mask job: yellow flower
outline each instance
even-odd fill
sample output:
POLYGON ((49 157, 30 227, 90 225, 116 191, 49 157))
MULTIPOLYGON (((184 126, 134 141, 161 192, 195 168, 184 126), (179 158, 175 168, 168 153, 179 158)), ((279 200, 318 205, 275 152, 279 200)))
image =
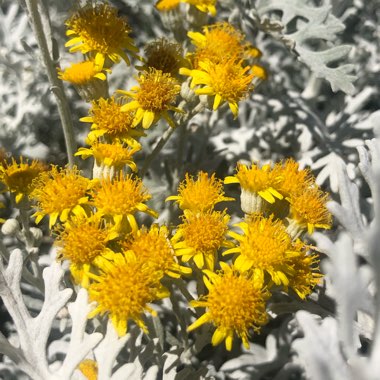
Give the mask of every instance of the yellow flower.
POLYGON ((89 319, 98 314, 108 314, 119 336, 125 335, 127 331, 127 326, 128 320, 133 320, 145 333, 147 329, 143 321, 142 316, 145 311, 150 312, 154 317, 158 314, 147 304, 169 296, 168 290, 161 285, 160 280, 164 273, 152 271, 151 267, 142 265, 130 251, 128 255, 122 254, 117 254, 112 262, 105 260, 103 266, 99 267, 100 275, 89 274, 95 282, 91 283, 89 287, 89 291, 90 301, 97 301, 97 306, 89 315, 89 319))
POLYGON ((292 159, 287 159, 285 162, 279 163, 274 166, 273 171, 273 175, 278 178, 282 178, 279 182, 274 185, 277 191, 283 195, 286 198, 302 193, 305 189, 315 184, 315 180, 309 170, 305 169, 299 171, 299 164, 292 159))
POLYGON ((231 243, 226 240, 226 236, 228 229, 228 224, 230 217, 224 212, 211 211, 200 213, 192 213, 188 210, 185 210, 182 224, 178 226, 177 231, 173 237, 172 242, 177 256, 182 256, 182 262, 188 262, 191 258, 199 269, 205 268, 213 270, 217 256, 218 250, 222 247, 231 247, 231 243))
POLYGON ((317 187, 312 187, 305 189, 302 193, 289 197, 290 209, 290 219, 303 229, 307 229, 308 233, 312 234, 316 228, 330 229, 332 224, 332 216, 326 207, 326 203, 328 199, 328 194, 323 192, 317 187))
POLYGON ((314 287, 319 284, 323 276, 319 270, 319 260, 318 255, 314 254, 308 254, 304 251, 303 254, 299 256, 294 257, 289 261, 289 265, 291 265, 294 271, 294 275, 289 278, 289 282, 288 287, 293 289, 296 293, 301 299, 305 299, 309 295, 310 295, 314 287))
POLYGON ((199 307, 206 308, 206 312, 201 317, 188 327, 188 331, 192 331, 205 323, 212 323, 216 328, 212 338, 212 345, 219 345, 224 339, 226 349, 230 351, 235 333, 241 339, 245 347, 249 349, 249 329, 259 332, 261 326, 265 325, 268 320, 266 309, 266 301, 270 295, 268 291, 264 289, 262 280, 249 274, 241 274, 236 269, 221 262, 222 271, 215 273, 205 269, 204 282, 208 290, 208 294, 195 301, 191 301, 190 305, 194 307, 199 307))
POLYGON ((95 61, 85 61, 71 64, 71 66, 67 68, 63 71, 58 67, 58 77, 62 80, 67 81, 73 84, 78 85, 84 85, 94 80, 94 78, 104 81, 106 80, 106 75, 103 70, 96 66, 95 61))
POLYGON ((242 59, 244 56, 244 37, 242 33, 236 29, 230 24, 226 22, 222 22, 203 27, 203 34, 199 32, 188 32, 188 34, 196 48, 196 52, 190 55, 195 69, 199 68, 198 63, 202 61, 210 61, 216 64, 234 58, 242 59))
POLYGON ((58 247, 57 260, 69 260, 71 272, 76 283, 81 284, 82 287, 87 287, 89 283, 89 279, 88 274, 92 266, 96 264, 100 256, 113 257, 114 253, 107 247, 107 243, 119 236, 98 214, 89 216, 83 214, 71 217, 69 221, 54 230, 58 235, 54 243, 58 247))
POLYGON ((121 245, 125 251, 133 251, 136 256, 136 259, 153 267, 153 271, 161 271, 171 277, 179 278, 181 274, 189 274, 192 272, 190 268, 180 266, 176 260, 174 249, 169 239, 169 232, 166 226, 159 226, 154 223, 149 230, 144 227, 128 235, 127 240, 121 245))
POLYGON ((128 65, 130 61, 124 50, 126 49, 133 53, 139 51, 133 44, 133 40, 128 36, 131 30, 125 19, 117 15, 117 9, 105 3, 95 4, 89 0, 84 7, 77 10, 65 23, 68 28, 66 34, 71 38, 64 46, 71 47, 69 52, 80 52, 84 54, 90 53, 100 71, 103 69, 106 57, 114 63, 119 62, 120 58, 124 59, 128 65))
POLYGON ((252 270, 256 275, 264 278, 264 274, 268 273, 275 284, 288 286, 289 282, 289 276, 293 275, 294 271, 288 263, 290 258, 301 255, 302 244, 293 244, 291 238, 280 220, 273 220, 273 217, 266 218, 261 215, 252 215, 247 221, 237 224, 244 234, 242 235, 229 231, 229 235, 238 241, 238 246, 224 252, 223 255, 234 253, 239 253, 233 265, 240 271, 252 270))
POLYGON ((92 181, 82 176, 77 168, 70 169, 68 168, 63 169, 56 166, 52 166, 51 171, 43 172, 33 181, 33 190, 29 197, 37 202, 36 206, 38 211, 34 214, 37 225, 45 215, 50 215, 49 225, 50 229, 56 222, 59 216, 60 222, 65 222, 73 214, 78 214, 83 213, 83 205, 88 203, 87 191, 92 181))
POLYGON ((180 112, 182 111, 173 106, 177 96, 181 90, 177 80, 167 73, 151 68, 148 72, 140 74, 138 78, 139 86, 133 87, 130 92, 119 90, 118 92, 126 95, 134 99, 130 102, 122 106, 122 111, 129 112, 136 109, 136 115, 133 125, 136 126, 142 122, 143 129, 147 129, 161 118, 164 118, 170 126, 175 127, 175 123, 168 114, 169 110, 180 112))
POLYGON ((137 172, 137 167, 135 163, 132 158, 135 153, 141 149, 141 146, 135 146, 134 148, 126 147, 121 143, 115 142, 111 144, 98 142, 94 142, 90 148, 79 148, 77 153, 74 155, 78 156, 82 156, 83 160, 93 155, 98 166, 104 165, 110 167, 114 167, 116 171, 122 170, 126 165, 130 167, 132 171, 137 172))
POLYGON ((276 185, 281 182, 282 178, 278 173, 272 171, 270 165, 265 165, 260 168, 257 164, 252 163, 251 167, 247 167, 245 164, 238 163, 235 176, 226 176, 224 183, 226 184, 239 183, 241 187, 241 206, 243 211, 248 214, 258 212, 262 212, 265 205, 264 200, 270 204, 274 203, 276 199, 283 199, 283 196, 276 189, 276 185))
POLYGON ((135 130, 133 126, 132 126, 135 115, 134 111, 124 112, 120 111, 122 106, 114 97, 107 99, 101 99, 92 102, 92 106, 89 112, 89 116, 81 118, 80 121, 90 123, 92 123, 91 127, 91 131, 88 135, 88 140, 91 142, 102 136, 112 141, 116 140, 120 140, 132 147, 139 145, 135 138, 145 135, 139 131, 135 130))
POLYGON ((15 195, 16 204, 20 202, 31 193, 34 187, 33 180, 42 172, 46 170, 45 165, 36 160, 29 162, 22 157, 20 157, 20 161, 18 164, 14 158, 12 158, 11 162, 3 161, 0 165, 0 182, 4 183, 9 192, 15 195))
POLYGON ((180 4, 181 0, 158 0, 155 6, 160 11, 169 11, 174 9, 180 4))
POLYGON ((143 185, 141 179, 132 177, 133 176, 120 174, 112 179, 108 177, 102 178, 92 190, 93 199, 91 204, 96 207, 98 213, 103 216, 111 216, 117 225, 120 225, 125 216, 133 232, 138 229, 137 223, 135 219, 134 214, 138 211, 144 212, 156 218, 158 216, 156 212, 148 207, 144 202, 150 199, 151 195, 147 191, 143 185))
POLYGON ((201 211, 201 212, 213 209, 216 204, 220 202, 234 200, 234 198, 224 197, 223 182, 215 177, 215 173, 209 177, 208 173, 200 171, 196 180, 186 172, 185 180, 181 182, 178 188, 178 196, 169 196, 165 201, 173 200, 177 202, 182 210, 188 209, 193 212, 201 211))
POLYGON ((145 48, 145 53, 146 57, 144 66, 138 67, 136 68, 143 69, 149 71, 149 68, 153 68, 157 70, 161 70, 163 73, 167 73, 174 77, 177 75, 180 67, 186 65, 186 61, 183 57, 183 49, 181 45, 177 43, 170 41, 164 38, 160 38, 148 44, 145 48))
POLYGON ((216 10, 215 3, 216 5, 216 0, 159 0, 156 4, 156 8, 160 11, 168 11, 173 9, 177 7, 181 2, 183 3, 187 3, 194 6, 200 11, 205 13, 209 13, 213 16, 217 15, 216 14, 216 10))
POLYGON ((97 380, 98 378, 98 367, 97 362, 90 359, 85 359, 79 364, 78 368, 86 378, 88 380, 97 380))
POLYGON ((192 77, 191 89, 198 85, 203 85, 203 87, 195 89, 196 95, 202 95, 215 96, 213 104, 213 111, 225 102, 228 102, 230 108, 235 118, 238 116, 238 102, 247 97, 249 91, 253 89, 251 82, 255 78, 255 74, 250 72, 251 66, 242 67, 242 62, 233 58, 219 63, 215 63, 209 60, 198 62, 199 69, 192 70, 185 68, 180 68, 180 74, 192 77))

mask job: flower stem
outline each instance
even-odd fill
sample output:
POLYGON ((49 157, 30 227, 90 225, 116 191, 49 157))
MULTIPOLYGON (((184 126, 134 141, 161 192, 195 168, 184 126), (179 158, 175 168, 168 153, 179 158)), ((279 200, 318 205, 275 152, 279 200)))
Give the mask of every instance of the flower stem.
POLYGON ((73 127, 70 111, 63 87, 62 82, 58 79, 56 69, 52 55, 49 50, 48 43, 44 31, 43 22, 46 26, 49 22, 46 10, 40 0, 25 0, 26 3, 29 20, 33 28, 46 70, 51 87, 51 90, 55 97, 62 125, 65 141, 68 158, 68 163, 71 168, 74 164, 74 155, 76 148, 74 136, 73 127), (38 11, 42 8, 42 12, 38 11))

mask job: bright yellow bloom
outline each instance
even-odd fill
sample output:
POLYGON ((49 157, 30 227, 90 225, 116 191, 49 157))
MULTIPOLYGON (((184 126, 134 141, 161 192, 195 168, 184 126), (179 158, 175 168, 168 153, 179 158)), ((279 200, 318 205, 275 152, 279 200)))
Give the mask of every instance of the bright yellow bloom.
POLYGON ((52 166, 51 171, 43 172, 33 181, 34 188, 29 197, 37 202, 37 211, 34 215, 38 224, 46 214, 50 216, 49 225, 50 228, 57 222, 58 216, 61 222, 65 222, 73 214, 79 214, 83 213, 83 205, 88 203, 87 191, 91 185, 91 181, 87 178, 80 175, 80 171, 75 168, 71 169, 67 168, 63 169, 56 166, 52 166))
POLYGON ((180 74, 192 77, 191 89, 198 85, 203 85, 203 87, 195 89, 195 94, 202 95, 215 96, 213 104, 213 111, 225 102, 228 102, 230 108, 235 118, 238 116, 238 102, 247 97, 249 91, 253 89, 251 83, 256 74, 250 72, 251 66, 242 67, 242 62, 233 58, 219 63, 215 63, 211 61, 201 61, 198 63, 199 69, 192 70, 184 68, 180 68, 180 74))
POLYGON ((86 378, 88 380, 97 380, 98 378, 98 367, 97 362, 90 359, 85 359, 79 364, 78 368, 86 378))
POLYGON ((265 165, 261 167, 253 163, 250 168, 243 164, 239 163, 238 162, 235 176, 226 176, 224 183, 226 184, 239 183, 241 187, 241 206, 243 211, 248 214, 258 212, 262 212, 265 206, 265 202, 274 203, 276 199, 283 199, 283 196, 276 189, 276 185, 281 182, 282 178, 278 173, 272 171, 270 165, 265 165))
POLYGON ((135 148, 125 147, 122 143, 116 142, 111 144, 98 142, 94 142, 90 148, 79 148, 77 153, 74 155, 78 156, 82 156, 83 160, 93 155, 98 166, 104 165, 110 167, 114 167, 116 171, 122 170, 125 166, 129 166, 132 170, 132 171, 137 172, 137 167, 132 157, 135 153, 141 149, 140 145, 133 147, 135 148))
POLYGON ((224 252, 223 255, 234 253, 239 253, 233 265, 240 271, 252 270, 256 275, 264 278, 264 274, 268 273, 275 284, 288 286, 289 282, 289 276, 293 275, 294 271, 288 263, 290 258, 301 255, 302 245, 293 243, 283 224, 280 220, 273 220, 273 217, 266 218, 261 215, 254 215, 245 221, 237 224, 244 234, 242 235, 229 231, 229 235, 238 241, 238 246, 224 252))
POLYGON ((216 345, 225 340, 226 349, 230 351, 235 333, 241 339, 245 347, 249 349, 249 329, 259 332, 261 326, 265 325, 268 320, 266 309, 266 300, 269 298, 270 294, 263 286, 262 280, 249 274, 241 274, 236 269, 221 262, 222 271, 215 273, 205 269, 204 282, 209 292, 206 296, 201 296, 199 300, 191 301, 190 305, 194 307, 199 307, 206 308, 206 312, 201 317, 188 327, 188 331, 192 331, 205 323, 212 323, 216 328, 212 338, 212 344, 216 345))
POLYGON ((71 64, 71 66, 62 71, 59 67, 58 70, 58 77, 62 80, 67 81, 73 84, 78 85, 84 85, 94 80, 94 78, 104 81, 106 80, 106 74, 97 66, 94 61, 85 61, 71 64))
POLYGON ((117 140, 123 141, 132 147, 139 145, 135 138, 145 135, 132 126, 135 115, 134 111, 124 112, 120 111, 122 106, 113 96, 108 99, 101 99, 92 102, 92 106, 89 112, 89 116, 81 118, 80 121, 90 123, 92 123, 91 127, 91 131, 88 135, 88 140, 91 142, 102 136, 112 141, 117 140))
POLYGON ((158 216, 156 212, 148 207, 144 202, 150 199, 151 195, 147 191, 143 185, 141 179, 128 175, 124 176, 120 172, 119 175, 111 179, 108 177, 102 178, 92 190, 93 199, 91 204, 96 207, 98 213, 103 216, 108 216, 112 217, 116 224, 120 226, 125 216, 133 232, 138 229, 137 223, 135 219, 134 214, 138 211, 144 212, 156 218, 158 216))
POLYGON ((156 8, 160 11, 168 11, 173 9, 177 7, 181 2, 183 3, 187 3, 194 6, 200 11, 205 13, 209 13, 213 16, 217 15, 216 14, 216 10, 215 3, 216 5, 216 0, 159 0, 156 4, 156 8))
POLYGON ((138 78, 139 86, 133 87, 130 92, 119 90, 118 92, 126 95, 134 99, 130 102, 122 106, 122 111, 129 112, 136 109, 136 115, 133 125, 136 126, 142 123, 143 128, 147 129, 161 118, 164 118, 170 126, 174 127, 175 123, 168 114, 169 110, 180 112, 182 111, 173 106, 180 91, 180 86, 177 80, 167 73, 152 68, 147 72, 140 74, 138 78))
POLYGON ((190 55, 195 69, 199 68, 198 63, 202 61, 210 61, 216 64, 231 59, 240 59, 244 58, 244 35, 230 24, 226 22, 222 22, 203 27, 203 34, 199 32, 188 32, 188 36, 191 38, 192 42, 196 47, 196 52, 190 55))
POLYGON ((84 54, 90 53, 100 71, 103 69, 106 57, 115 63, 119 62, 120 58, 124 59, 127 64, 131 63, 124 50, 126 49, 133 53, 139 51, 133 44, 133 40, 128 36, 131 30, 126 20, 118 15, 117 9, 106 3, 95 4, 89 0, 86 5, 75 12, 65 23, 68 28, 66 34, 71 38, 64 46, 71 47, 69 52, 80 52, 84 54))
POLYGON ((315 228, 331 229, 332 223, 332 216, 326 206, 326 203, 328 199, 328 194, 323 192, 317 187, 311 187, 298 194, 289 198, 290 206, 290 219, 294 221, 302 228, 307 230, 309 234, 313 233, 315 228))
POLYGON ((215 173, 209 177, 208 173, 200 171, 197 176, 196 180, 186 172, 185 180, 181 182, 178 188, 178 196, 169 196, 166 201, 172 200, 176 201, 182 210, 188 209, 193 212, 201 212, 213 209, 216 204, 220 202, 234 200, 234 198, 224 197, 223 182, 215 177, 215 173))
POLYGON ((69 221, 54 230, 58 235, 54 243, 58 248, 57 258, 60 260, 70 260, 70 269, 75 282, 79 284, 83 287, 87 287, 89 283, 88 273, 94 264, 95 266, 100 256, 103 256, 112 258, 115 254, 107 246, 109 241, 115 239, 119 235, 98 215, 92 215, 89 217, 84 214, 71 217, 69 221))
POLYGON ((303 192, 307 188, 315 184, 315 180, 312 175, 310 171, 306 169, 300 170, 299 168, 299 164, 292 159, 288 159, 284 162, 274 165, 273 172, 274 177, 281 178, 281 180, 277 183, 274 186, 278 192, 286 198, 288 198, 293 195, 294 196, 303 192))
POLYGON ((222 247, 231 247, 231 242, 226 240, 226 236, 228 229, 228 224, 230 217, 224 212, 211 211, 200 213, 192 213, 188 210, 185 210, 182 224, 178 226, 177 231, 172 239, 177 256, 181 256, 183 262, 187 262, 192 259, 197 267, 201 269, 205 268, 213 270, 217 256, 218 250, 222 247))
POLYGON ((143 69, 149 71, 149 68, 153 68, 157 70, 161 70, 163 73, 167 73, 174 77, 178 74, 180 67, 186 65, 186 61, 183 57, 183 49, 181 45, 175 42, 171 42, 164 38, 160 38, 148 44, 145 48, 145 53, 146 57, 144 66, 138 67, 136 68, 143 69))
POLYGON ((294 275, 289 278, 289 282, 288 287, 293 289, 300 298, 304 299, 311 294, 314 287, 319 284, 323 276, 319 270, 319 260, 318 255, 314 254, 308 254, 304 251, 302 255, 293 258, 289 261, 289 265, 291 265, 294 271, 294 275))
POLYGON ((100 267, 100 275, 90 275, 95 282, 89 286, 89 291, 90 301, 97 301, 97 307, 90 313, 89 318, 91 318, 98 314, 108 314, 119 336, 125 335, 127 331, 127 326, 128 320, 133 320, 144 332, 148 332, 141 315, 146 311, 150 312, 154 317, 158 314, 147 304, 169 296, 168 290, 161 285, 160 280, 163 274, 159 272, 152 271, 151 267, 142 265, 130 251, 128 255, 122 254, 117 254, 112 262, 104 261, 104 265, 100 267))
POLYGON ((153 271, 161 271, 171 277, 179 278, 181 274, 191 274, 191 268, 180 266, 176 260, 174 249, 169 239, 169 232, 167 227, 154 224, 149 230, 144 227, 128 235, 127 240, 121 245, 125 251, 133 251, 136 256, 136 259, 153 267, 153 271))
POLYGON ((0 180, 6 187, 9 192, 15 195, 16 203, 19 203, 24 197, 29 195, 34 188, 33 181, 40 173, 46 170, 45 165, 35 159, 30 163, 21 156, 18 164, 14 158, 12 158, 11 162, 3 161, 0 165, 0 180))

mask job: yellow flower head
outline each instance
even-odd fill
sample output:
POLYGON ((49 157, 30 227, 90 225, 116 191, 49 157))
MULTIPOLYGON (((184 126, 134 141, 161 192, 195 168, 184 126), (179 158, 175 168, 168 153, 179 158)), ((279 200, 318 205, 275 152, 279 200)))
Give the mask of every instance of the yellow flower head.
POLYGON ((326 206, 326 203, 328 199, 328 194, 323 192, 316 186, 304 190, 303 192, 289 198, 290 206, 290 219, 297 223, 302 228, 307 230, 309 234, 313 233, 315 228, 330 229, 332 224, 332 216, 326 206))
POLYGON ((22 157, 20 157, 20 161, 18 164, 14 158, 12 158, 11 162, 3 161, 0 165, 0 181, 6 186, 7 190, 15 195, 16 203, 19 203, 24 197, 29 195, 34 188, 33 181, 40 173, 46 170, 45 165, 36 160, 29 162, 22 157))
POLYGON ((186 267, 180 266, 176 260, 174 249, 169 239, 169 232, 167 227, 154 224, 149 230, 143 227, 143 228, 128 235, 127 240, 121 245, 125 251, 133 251, 137 259, 143 263, 147 264, 153 268, 153 271, 161 271, 171 277, 179 278, 181 274, 191 274, 191 269, 186 267))
POLYGON ((263 200, 272 204, 276 199, 283 199, 283 196, 276 190, 276 186, 283 178, 273 171, 269 165, 265 165, 260 168, 259 166, 253 163, 250 167, 240 163, 238 163, 235 176, 226 176, 224 183, 226 184, 239 183, 241 187, 241 206, 243 211, 248 214, 262 211, 265 204, 263 200))
POLYGON ((245 222, 238 223, 244 234, 242 235, 229 231, 229 235, 237 240, 239 245, 236 247, 225 251, 223 255, 234 253, 239 253, 233 265, 240 271, 246 271, 252 269, 257 276, 264 277, 265 272, 269 274, 273 282, 277 285, 283 285, 287 286, 289 282, 289 276, 294 272, 288 262, 290 258, 301 255, 301 250, 303 246, 300 244, 294 245, 281 220, 273 220, 272 217, 266 218, 261 215, 254 215, 245 222))
POLYGON ((162 272, 151 271, 151 267, 142 265, 130 251, 128 255, 120 254, 116 255, 112 262, 104 261, 104 265, 100 267, 100 275, 89 274, 94 281, 89 287, 89 291, 90 301, 97 301, 97 307, 90 313, 89 318, 93 317, 98 314, 108 314, 119 336, 125 335, 127 331, 127 324, 129 320, 133 320, 145 333, 147 330, 142 318, 143 313, 148 310, 154 317, 157 313, 147 304, 169 296, 168 290, 161 285, 160 280, 162 276, 162 272))
POLYGON ((141 73, 138 78, 139 86, 132 88, 130 92, 119 90, 119 92, 135 99, 130 102, 122 106, 122 111, 128 112, 132 110, 137 110, 134 122, 134 127, 141 123, 144 129, 148 128, 162 117, 167 121, 170 126, 175 126, 174 122, 168 114, 168 110, 180 111, 173 105, 180 91, 180 86, 177 80, 167 73, 152 68, 147 72, 141 73))
POLYGON ((131 175, 124 176, 122 173, 112 179, 108 177, 102 178, 92 190, 92 197, 93 195, 92 205, 96 207, 97 211, 100 215, 112 216, 115 222, 119 224, 125 215, 133 231, 138 229, 134 214, 138 211, 144 212, 154 217, 158 216, 156 212, 152 210, 144 203, 151 198, 151 196, 144 187, 141 179, 135 178, 131 175))
POLYGON ((217 15, 216 14, 216 0, 158 0, 156 4, 156 8, 160 11, 169 11, 175 9, 181 2, 183 3, 187 3, 194 6, 200 11, 205 13, 209 13, 213 16, 217 15))
POLYGON ((78 366, 78 368, 86 378, 88 380, 98 380, 98 367, 97 362, 90 359, 84 359, 78 366))
POLYGON ((234 198, 224 197, 223 182, 215 177, 215 173, 209 177, 208 173, 200 171, 196 180, 186 172, 185 180, 181 182, 178 188, 178 196, 169 196, 165 201, 173 200, 177 202, 182 210, 188 209, 193 212, 201 212, 213 209, 216 204, 220 202, 234 200, 234 198))
POLYGON ((309 170, 305 169, 301 170, 299 168, 299 164, 292 159, 288 159, 284 162, 274 165, 273 172, 274 177, 281 178, 281 180, 277 183, 274 186, 279 193, 280 193, 286 198, 302 193, 305 189, 315 184, 315 180, 309 170))
POLYGON ((183 57, 183 49, 181 45, 177 43, 170 41, 164 38, 160 38, 148 44, 145 48, 145 54, 146 56, 145 65, 140 68, 142 68, 149 71, 149 68, 153 68, 157 70, 161 70, 163 73, 167 73, 174 77, 177 75, 180 67, 185 65, 185 60, 183 57))
POLYGON ((294 257, 289 261, 289 265, 291 265, 294 271, 293 276, 289 277, 289 282, 288 287, 293 289, 300 298, 304 299, 311 294, 315 286, 319 284, 323 276, 319 270, 319 260, 318 255, 314 254, 308 254, 305 252, 299 256, 294 257))
POLYGON ((69 260, 71 264, 71 270, 75 282, 80 284, 84 287, 87 287, 89 283, 88 273, 92 265, 96 263, 97 259, 101 256, 113 256, 113 252, 107 247, 107 243, 119 235, 97 215, 92 215, 88 217, 84 214, 71 217, 69 221, 54 230, 58 235, 55 244, 58 248, 57 258, 60 260, 69 260))
POLYGON ((213 104, 213 110, 216 110, 223 102, 228 102, 230 108, 235 118, 238 116, 238 102, 244 99, 253 88, 251 83, 256 74, 250 72, 251 66, 243 67, 242 62, 233 58, 219 63, 215 63, 211 61, 200 61, 198 65, 199 69, 192 70, 184 68, 180 68, 180 74, 192 77, 191 89, 198 85, 204 86, 195 90, 195 94, 202 95, 215 96, 213 104))
POLYGON ((205 323, 212 323, 216 328, 212 338, 212 345, 219 345, 224 339, 226 348, 230 352, 235 333, 241 339, 245 347, 249 349, 249 329, 259 332, 261 326, 265 325, 268 320, 266 309, 266 301, 270 295, 268 291, 264 289, 262 280, 249 274, 241 274, 236 269, 221 262, 222 271, 215 273, 205 270, 204 282, 208 290, 208 294, 195 301, 191 301, 191 306, 206 308, 206 312, 201 317, 188 327, 188 331, 192 331, 205 323))
POLYGON ((98 137, 103 136, 108 139, 113 140, 117 139, 122 141, 133 147, 140 144, 134 139, 144 134, 134 129, 133 122, 135 115, 133 111, 124 112, 120 111, 122 106, 113 96, 108 99, 101 99, 92 102, 92 106, 89 112, 89 116, 81 118, 80 121, 90 123, 92 123, 91 127, 91 131, 88 135, 89 142, 97 140, 98 137))
POLYGON ((68 28, 66 34, 71 38, 64 46, 71 47, 69 52, 80 52, 84 54, 89 53, 93 57, 98 68, 102 71, 106 57, 116 64, 121 58, 125 60, 128 65, 130 61, 124 50, 126 49, 133 53, 138 51, 129 35, 131 30, 125 19, 117 15, 117 9, 106 3, 95 4, 89 0, 84 7, 77 10, 65 23, 68 28))
POLYGON ((176 251, 176 255, 182 257, 182 261, 188 262, 191 258, 199 269, 205 268, 213 270, 218 250, 222 247, 229 247, 232 245, 226 240, 226 236, 228 229, 228 224, 230 217, 224 212, 211 211, 200 213, 192 213, 188 210, 185 210, 182 224, 178 226, 178 229, 172 239, 173 244, 176 251))
POLYGON ((87 191, 89 189, 91 182, 88 178, 81 176, 79 170, 76 168, 71 169, 67 168, 63 169, 53 165, 50 171, 42 172, 33 182, 33 190, 30 195, 30 198, 36 201, 37 212, 33 215, 36 217, 36 223, 39 223, 45 215, 50 215, 49 227, 51 228, 56 222, 59 216, 60 222, 65 222, 71 214, 78 214, 83 213, 83 205, 88 202, 87 191))
POLYGON ((94 78, 104 81, 106 80, 106 76, 103 70, 99 70, 94 61, 88 60, 90 61, 85 61, 71 64, 71 66, 67 68, 63 71, 58 67, 58 77, 62 80, 67 81, 75 85, 85 85, 94 80, 94 78))
POLYGON ((78 152, 74 155, 78 156, 82 156, 83 160, 93 155, 98 166, 104 165, 110 167, 115 167, 116 170, 120 170, 124 168, 122 167, 128 166, 135 172, 137 171, 137 167, 132 158, 135 153, 141 149, 139 145, 132 148, 124 146, 124 144, 117 142, 112 143, 108 143, 94 142, 90 148, 79 148, 78 152))

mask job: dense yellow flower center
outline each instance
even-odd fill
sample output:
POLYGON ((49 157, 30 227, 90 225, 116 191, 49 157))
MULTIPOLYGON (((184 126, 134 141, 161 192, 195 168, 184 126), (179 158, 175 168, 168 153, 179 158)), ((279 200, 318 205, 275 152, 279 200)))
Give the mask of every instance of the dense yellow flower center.
POLYGON ((37 179, 33 182, 34 189, 31 194, 31 197, 37 201, 39 207, 44 214, 59 213, 66 209, 70 209, 73 208, 80 203, 81 199, 85 197, 90 180, 80 175, 80 173, 76 168, 72 169, 64 169, 58 170, 56 166, 53 166, 51 171, 41 173, 37 179))
POLYGON ((116 101, 114 97, 107 99, 100 99, 92 103, 92 107, 89 112, 93 123, 91 129, 96 130, 101 130, 108 134, 112 138, 120 137, 128 133, 132 128, 134 117, 134 112, 131 111, 127 112, 121 112, 121 105, 116 101))
MULTIPOLYGON (((94 79, 94 77, 99 75, 101 73, 93 61, 85 61, 83 62, 75 63, 68 67, 64 71, 58 70, 58 77, 63 80, 68 81, 76 85, 83 85, 94 79)), ((105 78, 105 74, 102 74, 101 77, 105 78)))
POLYGON ((140 75, 138 79, 140 86, 136 95, 134 96, 144 110, 148 110, 154 112, 160 112, 169 109, 171 104, 173 104, 180 90, 177 80, 170 75, 159 70, 151 69, 148 73, 140 75))
POLYGON ((283 263, 286 257, 286 253, 291 247, 292 240, 286 231, 284 226, 280 220, 275 221, 270 218, 266 218, 259 216, 255 216, 245 224, 244 223, 246 231, 240 242, 241 255, 245 256, 254 262, 252 265, 254 268, 267 269, 271 268, 276 265, 283 263))
POLYGON ((152 272, 151 268, 142 266, 140 262, 127 262, 120 259, 113 263, 109 263, 104 273, 96 278, 96 282, 92 283, 89 288, 89 292, 91 301, 96 301, 98 305, 95 312, 106 313, 110 313, 113 322, 120 335, 125 334, 126 328, 126 320, 131 319, 136 321, 143 328, 143 323, 141 319, 141 315, 146 309, 150 310, 147 304, 161 298, 162 291, 162 287, 159 281, 163 273, 156 272, 152 272))
POLYGON ((154 270, 159 270, 166 272, 171 269, 176 263, 174 257, 174 250, 168 238, 168 233, 167 229, 163 227, 159 228, 157 226, 153 226, 150 230, 144 228, 131 235, 128 240, 123 243, 123 249, 128 250, 132 250, 135 254, 137 259, 144 263, 148 263, 154 267, 154 270))
POLYGON ((206 297, 207 301, 208 312, 213 323, 218 327, 228 330, 235 330, 239 336, 243 336, 247 334, 249 328, 258 327, 266 323, 267 317, 262 289, 257 287, 253 281, 232 271, 231 271, 212 279, 213 285, 209 291, 209 293, 206 297))
POLYGON ((0 180, 8 187, 9 191, 21 193, 25 194, 29 194, 33 189, 32 182, 42 171, 46 170, 45 166, 41 163, 35 160, 30 163, 24 162, 22 156, 20 159, 20 163, 17 163, 13 158, 11 163, 7 163, 5 162, 2 166, 0 163, 0 180))
POLYGON ((94 189, 93 198, 93 204, 102 214, 109 215, 125 215, 134 213, 138 208, 141 202, 145 202, 151 198, 144 187, 141 180, 137 178, 135 180, 130 174, 124 177, 121 173, 119 176, 113 179, 103 177, 96 189, 94 189))
POLYGON ((164 73, 168 73, 174 76, 178 74, 178 71, 183 60, 183 49, 181 45, 176 43, 169 42, 167 39, 162 38, 148 44, 145 48, 146 58, 146 66, 154 68, 160 70, 164 73))
POLYGON ((326 206, 328 195, 315 187, 306 190, 294 197, 290 199, 292 217, 301 224, 307 224, 309 227, 309 232, 312 232, 313 227, 312 226, 330 229, 332 222, 332 217, 326 206))
POLYGON ((59 249, 59 258, 69 260, 75 264, 90 264, 94 258, 101 254, 105 250, 108 239, 109 232, 103 227, 99 218, 88 218, 83 217, 79 218, 73 218, 71 222, 66 223, 65 228, 60 233, 55 243, 59 249))
POLYGON ((280 178, 274 176, 273 172, 270 170, 269 166, 266 165, 261 168, 254 164, 249 168, 242 164, 238 164, 236 176, 240 183, 241 187, 245 189, 255 193, 265 190, 279 182, 280 178))
POLYGON ((227 200, 231 200, 233 199, 224 197, 223 182, 215 177, 213 173, 210 178, 207 173, 200 171, 196 180, 187 173, 184 181, 181 182, 178 189, 178 197, 174 196, 168 198, 173 200, 177 198, 181 209, 188 209, 192 211, 206 211, 212 209, 216 203, 227 200))
POLYGON ((97 161, 103 162, 106 164, 108 163, 115 166, 122 166, 129 162, 136 150, 129 148, 124 147, 122 144, 118 143, 109 144, 103 143, 98 143, 92 146, 93 155, 97 161))
POLYGON ((117 15, 117 9, 107 4, 96 4, 94 7, 92 3, 86 4, 86 6, 74 13, 72 17, 65 22, 71 32, 80 38, 83 45, 81 51, 85 53, 92 51, 96 51, 108 54, 119 50, 125 47, 130 41, 128 35, 131 30, 127 22, 122 18, 117 15))
POLYGON ((209 212, 205 213, 199 213, 197 214, 187 213, 183 223, 178 227, 182 232, 183 238, 187 246, 192 248, 197 251, 202 252, 213 252, 220 248, 224 242, 226 233, 228 229, 227 222, 228 224, 228 219, 224 213, 216 212, 209 212))

